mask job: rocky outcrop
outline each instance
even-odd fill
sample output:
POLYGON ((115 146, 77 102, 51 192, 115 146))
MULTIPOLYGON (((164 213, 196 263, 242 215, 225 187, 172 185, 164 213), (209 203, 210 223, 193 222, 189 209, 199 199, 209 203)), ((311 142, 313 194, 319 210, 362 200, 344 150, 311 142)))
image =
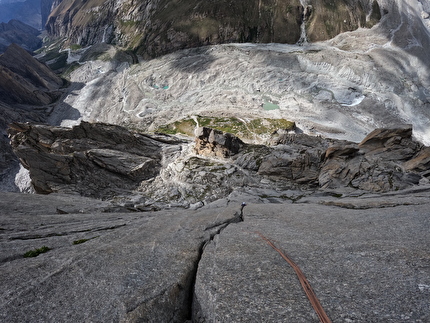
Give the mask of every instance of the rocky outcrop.
POLYGON ((429 176, 430 164, 430 147, 426 147, 415 156, 411 159, 404 163, 403 166, 405 169, 407 171, 424 172, 426 176, 429 176))
POLYGON ((75 0, 65 0, 54 9, 49 18, 46 27, 50 35, 58 37, 68 37, 70 42, 85 46, 99 42, 109 42, 133 49, 146 56, 156 56, 180 49, 214 44, 236 42, 279 43, 296 43, 303 37, 301 26, 305 17, 309 27, 307 31, 309 40, 322 40, 331 38, 342 32, 354 30, 360 27, 370 26, 379 20, 379 8, 377 2, 373 1, 374 6, 367 5, 363 7, 363 3, 367 4, 371 1, 344 0, 328 1, 307 1, 291 0, 278 2, 273 0, 213 2, 195 0, 180 4, 167 0, 161 0, 146 3, 110 0, 103 3, 94 0, 83 3, 75 0), (370 15, 372 20, 365 19, 370 15))
POLYGON ((412 126, 405 125, 397 128, 391 128, 377 129, 364 138, 360 144, 356 145, 351 144, 347 146, 335 146, 330 148, 326 151, 324 165, 323 163, 319 177, 320 186, 324 188, 337 188, 341 186, 362 189, 368 191, 387 191, 403 189, 412 185, 417 185, 424 175, 422 171, 418 172, 410 172, 414 167, 405 168, 409 160, 413 159, 414 156, 421 154, 422 145, 412 139, 412 126))
POLYGON ((39 37, 40 31, 32 27, 17 20, 11 20, 7 23, 0 23, 0 54, 4 52, 7 48, 7 47, 13 43, 17 44, 21 47, 29 51, 33 51, 41 47, 42 41, 39 37))
POLYGON ((356 189, 372 192, 385 192, 403 189, 429 181, 428 150, 411 138, 411 126, 389 129, 377 129, 366 137, 360 144, 299 134, 286 134, 277 139, 278 144, 274 146, 247 144, 231 134, 204 127, 199 128, 192 152, 188 143, 169 137, 152 137, 132 132, 122 127, 104 124, 92 124, 83 122, 78 126, 67 128, 25 124, 14 124, 10 130, 12 147, 22 163, 30 172, 34 187, 38 193, 63 192, 74 192, 87 196, 107 198, 136 193, 145 195, 147 205, 158 209, 175 201, 182 206, 200 202, 207 203, 226 196, 236 187, 245 186, 284 189, 312 189, 347 190, 356 189))
POLYGON ((45 65, 39 62, 21 47, 15 44, 11 44, 7 49, 0 57, 0 101, 7 103, 14 103, 38 105, 46 105, 51 103, 58 99, 61 94, 59 90, 63 85, 63 80, 55 74, 45 65))
POLYGON ((200 127, 196 132, 196 141, 195 150, 197 154, 205 156, 210 156, 219 157, 223 158, 230 157, 237 154, 244 145, 244 143, 237 137, 229 133, 225 133, 221 131, 205 127, 200 127))
POLYGON ((110 197, 135 190, 142 181, 155 177, 160 172, 163 145, 169 145, 148 136, 136 134, 118 126, 102 124, 92 124, 83 122, 78 126, 71 128, 51 127, 16 123, 11 126, 10 133, 14 135, 10 143, 23 166, 29 169, 34 188, 39 193, 64 192, 76 192, 82 195, 103 198, 110 197))
POLYGON ((62 0, 41 0, 41 24, 43 29, 44 29, 49 16, 53 9, 55 8, 60 4, 62 0))
POLYGON ((306 20, 306 27, 308 40, 312 42, 326 40, 332 38, 341 33, 355 30, 361 27, 370 27, 378 22, 381 17, 381 12, 377 0, 369 1, 339 0, 307 0, 303 1, 311 7, 307 8, 310 12, 309 16, 306 20))

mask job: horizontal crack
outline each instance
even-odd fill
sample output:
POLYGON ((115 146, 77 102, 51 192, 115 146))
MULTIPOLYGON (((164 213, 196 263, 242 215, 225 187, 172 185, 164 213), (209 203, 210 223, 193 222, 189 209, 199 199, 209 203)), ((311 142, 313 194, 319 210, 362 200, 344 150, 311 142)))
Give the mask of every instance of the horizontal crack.
POLYGON ((113 226, 95 229, 91 229, 79 230, 72 231, 59 233, 50 233, 42 235, 26 235, 13 237, 9 237, 9 240, 28 240, 39 239, 58 236, 65 236, 78 233, 90 232, 94 232, 112 230, 125 226, 127 225, 125 224, 121 224, 119 225, 113 226))

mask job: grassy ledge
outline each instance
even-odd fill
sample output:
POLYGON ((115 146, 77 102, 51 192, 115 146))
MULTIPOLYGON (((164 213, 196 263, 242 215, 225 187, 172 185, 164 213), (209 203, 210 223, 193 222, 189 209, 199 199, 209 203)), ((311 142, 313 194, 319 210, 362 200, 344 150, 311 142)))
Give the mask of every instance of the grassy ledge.
POLYGON ((28 252, 24 253, 23 257, 26 258, 32 257, 36 257, 40 254, 48 252, 50 250, 52 250, 49 247, 45 246, 42 247, 37 249, 26 251, 28 252))

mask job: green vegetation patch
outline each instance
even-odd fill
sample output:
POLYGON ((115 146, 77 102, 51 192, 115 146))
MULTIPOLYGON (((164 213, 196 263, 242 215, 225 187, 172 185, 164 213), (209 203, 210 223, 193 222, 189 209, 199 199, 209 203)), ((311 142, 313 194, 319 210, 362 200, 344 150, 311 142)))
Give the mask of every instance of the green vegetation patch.
MULTIPOLYGON (((258 118, 248 121, 244 121, 234 117, 221 117, 201 116, 197 116, 197 120, 200 127, 206 127, 230 133, 244 139, 255 139, 255 136, 265 135, 269 135, 278 130, 281 129, 289 131, 295 129, 295 124, 294 122, 283 119, 258 118)), ((190 136, 194 136, 194 130, 197 125, 193 119, 188 118, 169 124, 160 126, 156 130, 156 132, 168 134, 172 135, 177 134, 184 134, 190 136)))
POLYGON ((246 134, 249 133, 248 129, 245 123, 237 118, 233 117, 216 117, 198 116, 197 119, 200 125, 198 126, 207 127, 225 132, 231 133, 237 136, 241 137, 245 137, 246 134))
POLYGON ((78 50, 82 48, 82 46, 78 44, 71 44, 70 47, 71 50, 74 51, 78 50))
POLYGON ((160 126, 154 131, 156 132, 168 134, 184 134, 189 136, 193 136, 196 125, 195 121, 192 119, 183 119, 170 124, 160 126))
POLYGON ((31 257, 36 257, 40 254, 44 253, 52 249, 48 248, 50 247, 44 246, 43 247, 36 249, 28 251, 22 256, 26 258, 31 257))
POLYGON ((73 241, 73 245, 81 244, 93 239, 98 238, 98 236, 94 237, 85 239, 81 239, 73 241))

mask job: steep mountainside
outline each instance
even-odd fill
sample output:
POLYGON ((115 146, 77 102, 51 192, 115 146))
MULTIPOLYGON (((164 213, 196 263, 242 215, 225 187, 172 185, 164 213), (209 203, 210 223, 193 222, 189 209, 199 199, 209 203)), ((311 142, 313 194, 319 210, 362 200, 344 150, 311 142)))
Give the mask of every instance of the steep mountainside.
POLYGON ((42 29, 41 8, 41 0, 27 0, 25 1, 20 1, 4 3, 0 4, 0 22, 4 22, 6 23, 13 19, 19 20, 39 30, 42 29))
POLYGON ((303 22, 308 26, 308 38, 312 41, 329 39, 342 32, 355 30, 360 27, 370 27, 380 19, 380 9, 376 0, 288 0, 279 2, 275 0, 228 1, 222 0, 211 1, 195 0, 184 0, 180 1, 162 0, 138 2, 128 0, 124 1, 110 0, 91 0, 83 3, 79 0, 65 0, 52 11, 46 26, 49 33, 57 37, 68 37, 70 43, 77 43, 84 46, 98 42, 107 42, 125 47, 147 56, 156 56, 180 49, 204 45, 235 42, 278 43, 296 43, 301 39, 303 22))
POLYGON ((39 123, 46 122, 47 109, 46 105, 55 101, 60 95, 59 89, 63 84, 63 80, 56 75, 46 66, 35 59, 26 51, 16 44, 12 44, 7 49, 0 57, 0 171, 0 187, 10 190, 17 190, 15 176, 19 169, 17 158, 12 152, 6 130, 10 123, 19 121, 24 122, 26 121, 39 123))
POLYGON ((12 43, 0 57, 0 101, 7 103, 19 103, 39 105, 43 105, 50 104, 58 98, 59 94, 57 91, 63 84, 61 78, 56 75, 45 65, 39 62, 18 45, 12 43))
POLYGON ((27 50, 32 51, 40 48, 42 44, 42 40, 38 36, 40 33, 40 31, 32 27, 17 20, 11 20, 7 23, 0 23, 0 53, 3 53, 10 44, 15 43, 27 50))

